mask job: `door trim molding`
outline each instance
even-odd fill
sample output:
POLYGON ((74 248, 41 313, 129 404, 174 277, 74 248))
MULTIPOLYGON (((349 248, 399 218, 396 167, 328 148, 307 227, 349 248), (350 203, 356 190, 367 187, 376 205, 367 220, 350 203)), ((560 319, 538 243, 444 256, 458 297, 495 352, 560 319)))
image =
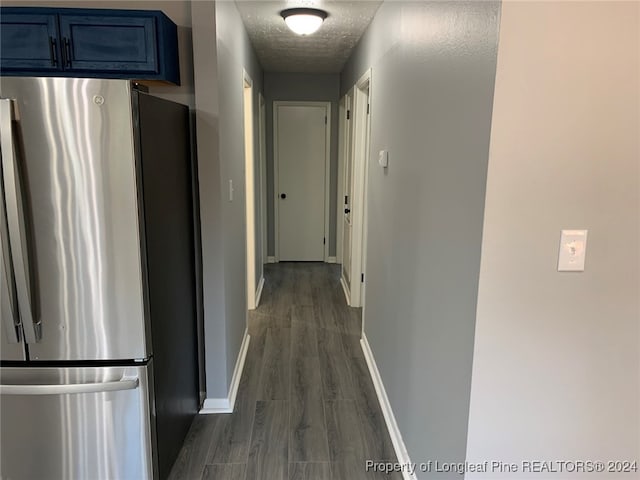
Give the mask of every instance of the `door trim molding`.
POLYGON ((243 68, 243 124, 244 152, 245 228, 246 287, 247 297, 246 305, 249 311, 256 308, 255 300, 256 280, 258 273, 256 269, 256 259, 258 255, 256 248, 256 220, 255 199, 256 195, 255 186, 255 136, 254 125, 255 113, 253 109, 253 82, 247 71, 243 68))
POLYGON ((262 258, 263 264, 267 263, 268 253, 268 242, 267 195, 267 159, 266 136, 266 103, 262 92, 259 92, 258 99, 258 110, 260 157, 260 194, 261 212, 262 258))
POLYGON ((325 239, 323 260, 326 264, 329 260, 329 245, 330 241, 329 237, 330 227, 330 178, 331 156, 331 102, 319 101, 273 101, 273 155, 274 173, 273 177, 274 187, 273 191, 274 195, 274 258, 275 263, 280 262, 279 247, 279 172, 278 149, 278 106, 321 106, 325 107, 327 120, 325 127, 325 170, 324 193, 324 235, 325 239))
MULTIPOLYGON (((370 130, 371 124, 369 110, 369 106, 371 102, 371 69, 368 69, 356 83, 354 88, 353 109, 354 126, 353 133, 353 177, 354 181, 352 211, 352 235, 350 289, 351 306, 356 307, 364 306, 365 283, 359 280, 365 272, 366 267, 367 219, 367 186, 368 166, 370 154, 370 130), (367 92, 366 97, 367 104, 363 103, 366 88, 367 92)), ((363 326, 364 324, 364 311, 363 313, 363 326)))
POLYGON ((348 125, 346 117, 347 103, 346 93, 339 101, 338 118, 338 159, 336 209, 336 263, 342 264, 343 256, 342 248, 343 248, 344 200, 344 175, 345 155, 344 146, 346 139, 348 125))

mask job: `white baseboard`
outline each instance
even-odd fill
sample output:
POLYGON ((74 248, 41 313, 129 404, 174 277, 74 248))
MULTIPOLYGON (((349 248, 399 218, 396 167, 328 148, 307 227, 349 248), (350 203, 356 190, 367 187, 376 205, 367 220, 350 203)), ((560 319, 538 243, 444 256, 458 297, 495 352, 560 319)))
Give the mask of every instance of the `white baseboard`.
MULTIPOLYGON (((393 445, 398 461, 399 465, 410 465, 411 461, 395 418, 378 369, 366 336, 363 332, 361 344, 365 358, 376 392, 393 445)), ((404 480, 417 480, 416 475, 406 471, 402 472, 404 480)))
POLYGON ((250 337, 247 330, 245 330, 244 337, 240 349, 234 370, 227 398, 206 398, 199 412, 201 414, 211 414, 232 413, 234 409, 237 394, 250 341, 250 337))
POLYGON ((256 292, 255 301, 255 307, 257 308, 259 305, 261 298, 265 281, 264 276, 261 276, 256 292))
POLYGON ((337 263, 337 260, 335 256, 330 256, 328 257, 327 258, 326 263, 333 264, 337 263))
POLYGON ((230 407, 229 398, 206 398, 201 409, 200 408, 199 414, 215 414, 232 413, 233 409, 230 407))
POLYGON ((276 257, 274 256, 268 256, 267 259, 267 263, 273 264, 271 263, 277 263, 276 257))
POLYGON ((340 281, 345 297, 347 305, 349 306, 351 305, 350 298, 350 293, 348 287, 347 287, 343 277, 341 275, 340 281))

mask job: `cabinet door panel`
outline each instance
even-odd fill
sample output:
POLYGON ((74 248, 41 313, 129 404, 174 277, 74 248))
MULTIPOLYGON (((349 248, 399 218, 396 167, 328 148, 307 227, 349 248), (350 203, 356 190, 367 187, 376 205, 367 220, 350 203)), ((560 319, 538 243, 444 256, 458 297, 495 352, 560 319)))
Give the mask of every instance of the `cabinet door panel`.
POLYGON ((2 71, 22 71, 26 70, 45 71, 55 71, 61 69, 60 54, 57 29, 57 15, 37 14, 5 13, 4 11, 0 17, 0 67, 2 71))
POLYGON ((65 69, 75 71, 132 72, 158 72, 158 66, 156 44, 156 31, 155 18, 139 17, 76 15, 60 14, 60 28, 64 51, 65 69))

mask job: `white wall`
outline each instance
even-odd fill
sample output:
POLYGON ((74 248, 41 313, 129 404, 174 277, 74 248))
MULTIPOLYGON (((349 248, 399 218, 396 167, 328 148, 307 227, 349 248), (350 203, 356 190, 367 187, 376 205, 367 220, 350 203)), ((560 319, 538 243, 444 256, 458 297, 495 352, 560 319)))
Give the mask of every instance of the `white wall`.
MULTIPOLYGON (((482 226, 497 46, 499 3, 492 2, 384 2, 342 73, 341 90, 346 91, 371 66, 371 153, 369 163, 367 288, 364 327, 412 461, 464 461, 465 454, 482 226), (377 151, 389 150, 389 166, 386 172, 377 165, 377 151)), ((422 474, 424 478, 459 478, 458 474, 447 476, 422 474)))
MULTIPOLYGON (((471 462, 499 460, 519 464, 524 460, 640 460, 640 193, 640 5, 636 2, 507 2, 503 4, 482 249, 467 458, 471 462), (590 229, 585 273, 560 273, 556 271, 560 230, 564 228, 590 229)), ((573 479, 614 477, 602 474, 502 474, 491 472, 466 478, 509 479, 518 478, 573 479)), ((615 478, 637 478, 637 472, 615 478)))

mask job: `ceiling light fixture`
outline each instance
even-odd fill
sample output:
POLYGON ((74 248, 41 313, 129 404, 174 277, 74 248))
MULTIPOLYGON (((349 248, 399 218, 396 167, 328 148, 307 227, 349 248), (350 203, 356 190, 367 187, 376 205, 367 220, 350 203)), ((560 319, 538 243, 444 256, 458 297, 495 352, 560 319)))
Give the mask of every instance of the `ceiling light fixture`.
POLYGON ((292 8, 284 10, 280 13, 288 27, 295 33, 301 35, 309 35, 317 31, 328 16, 327 12, 319 9, 307 8, 292 8))

